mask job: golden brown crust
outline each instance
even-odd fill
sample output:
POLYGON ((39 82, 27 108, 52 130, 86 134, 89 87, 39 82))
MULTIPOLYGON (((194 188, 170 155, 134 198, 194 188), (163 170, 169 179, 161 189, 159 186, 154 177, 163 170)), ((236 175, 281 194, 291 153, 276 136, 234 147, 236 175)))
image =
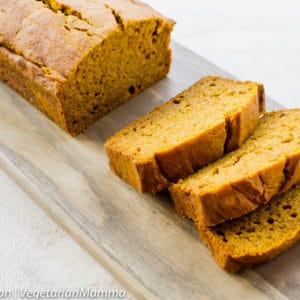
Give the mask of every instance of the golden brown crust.
POLYGON ((43 1, 27 0, 13 1, 9 0, 0 2, 0 42, 1 52, 0 56, 1 64, 7 68, 6 72, 2 69, 0 73, 0 79, 5 81, 20 93, 61 127, 73 135, 77 134, 104 115, 163 77, 168 73, 171 61, 171 53, 169 48, 170 34, 174 23, 157 13, 148 6, 137 1, 121 0, 96 1, 86 0, 69 1, 59 0, 47 0, 43 1), (60 109, 49 111, 49 104, 54 98, 60 102, 60 109), (130 62, 128 69, 132 77, 120 78, 120 74, 126 74, 126 70, 119 70, 130 62), (132 60, 132 53, 137 53, 137 47, 142 51, 136 60, 132 60), (117 52, 113 39, 120 42, 117 52), (20 77, 21 81, 12 81, 10 77, 20 77), (107 82, 120 82, 111 87, 107 82), (148 58, 147 50, 154 54, 148 58), (53 87, 49 90, 49 77, 53 87), (25 73, 23 64, 27 65, 25 73), (91 68, 92 62, 94 63, 94 69, 91 68), (135 39, 135 44, 130 40, 135 39))
POLYGON ((262 114, 266 112, 266 99, 264 85, 262 83, 258 82, 249 81, 245 81, 245 83, 249 83, 248 84, 257 86, 258 90, 259 100, 260 98, 259 106, 259 110, 262 114))
POLYGON ((229 152, 233 150, 238 148, 253 132, 257 126, 259 122, 258 113, 265 113, 265 97, 263 87, 261 84, 257 84, 258 95, 253 95, 253 99, 247 103, 245 107, 239 111, 227 117, 226 121, 226 125, 227 135, 225 147, 225 152, 229 152), (256 100, 259 99, 259 101, 256 100))

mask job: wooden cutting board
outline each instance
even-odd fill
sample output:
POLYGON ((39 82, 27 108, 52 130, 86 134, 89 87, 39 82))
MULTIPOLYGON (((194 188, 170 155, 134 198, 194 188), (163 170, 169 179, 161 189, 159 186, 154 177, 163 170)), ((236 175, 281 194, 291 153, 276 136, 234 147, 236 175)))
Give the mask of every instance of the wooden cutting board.
MULTIPOLYGON (((173 66, 169 76, 98 122, 84 133, 76 138, 70 137, 3 83, 0 84, 0 165, 31 197, 40 206, 75 239, 132 292, 140 299, 268 299, 300 299, 300 269, 299 244, 272 261, 257 268, 233 275, 224 272, 217 266, 206 247, 199 239, 191 222, 181 218, 174 213, 173 206, 167 193, 163 192, 155 196, 149 194, 141 195, 111 173, 108 167, 103 145, 106 138, 131 121, 167 100, 203 76, 209 74, 229 75, 211 63, 173 42, 173 66)), ((268 110, 279 108, 281 106, 268 98, 268 110)))

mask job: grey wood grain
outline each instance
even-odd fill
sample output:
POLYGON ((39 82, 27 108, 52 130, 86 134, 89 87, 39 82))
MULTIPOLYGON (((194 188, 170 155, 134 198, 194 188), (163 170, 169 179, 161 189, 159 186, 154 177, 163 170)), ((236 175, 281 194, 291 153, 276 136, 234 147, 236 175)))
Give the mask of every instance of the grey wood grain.
MULTIPOLYGON (((169 76, 129 102, 105 117, 77 138, 71 138, 4 84, 0 82, 0 166, 51 216, 120 281, 140 299, 288 299, 300 299, 300 273, 299 244, 274 260, 260 267, 233 275, 224 272, 217 266, 206 247, 199 239, 192 223, 174 214, 173 206, 167 193, 163 192, 157 195, 141 195, 110 172, 103 146, 105 139, 114 132, 159 104, 165 101, 203 76, 209 74, 229 75, 211 63, 173 42, 173 66, 169 76)), ((268 98, 268 109, 275 109, 281 106, 268 98)))

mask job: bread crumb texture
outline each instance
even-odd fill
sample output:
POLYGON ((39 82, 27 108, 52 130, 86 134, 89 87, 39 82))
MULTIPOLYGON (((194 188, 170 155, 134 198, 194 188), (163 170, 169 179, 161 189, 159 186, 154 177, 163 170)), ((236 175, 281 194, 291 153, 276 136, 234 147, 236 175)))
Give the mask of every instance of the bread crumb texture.
POLYGON ((220 266, 228 271, 234 272, 242 269, 249 268, 272 258, 281 252, 290 247, 298 241, 300 237, 300 184, 299 183, 287 192, 281 195, 275 197, 267 204, 248 214, 237 219, 220 224, 213 227, 204 227, 197 223, 197 225, 200 235, 204 241, 210 248, 213 255, 220 266))
POLYGON ((226 220, 235 218, 254 210, 261 204, 265 204, 275 195, 286 191, 294 184, 300 180, 300 109, 290 109, 265 114, 254 133, 240 148, 226 155, 214 163, 172 186, 170 192, 177 211, 181 214, 190 218, 195 221, 207 226, 213 226, 226 220))
POLYGON ((264 90, 261 84, 253 82, 241 82, 215 76, 209 76, 202 79, 172 99, 143 116, 115 134, 107 140, 105 146, 110 162, 110 166, 115 173, 142 192, 156 192, 169 186, 170 184, 193 173, 202 167, 221 157, 224 153, 237 148, 245 141, 258 125, 260 113, 264 111, 265 104, 264 97, 264 90))
POLYGON ((42 0, 8 0, 0 2, 0 79, 15 89, 22 95, 61 127, 73 135, 77 134, 119 105, 123 103, 155 82, 166 76, 169 70, 171 61, 170 36, 174 22, 164 17, 145 4, 136 0, 42 0))

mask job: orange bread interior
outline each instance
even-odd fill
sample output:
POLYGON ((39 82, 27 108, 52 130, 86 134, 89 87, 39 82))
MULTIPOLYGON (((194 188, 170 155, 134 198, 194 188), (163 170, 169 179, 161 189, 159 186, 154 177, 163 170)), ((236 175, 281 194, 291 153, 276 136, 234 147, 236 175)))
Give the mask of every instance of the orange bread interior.
POLYGON ((266 113, 254 133, 240 148, 226 155, 214 163, 172 186, 170 190, 176 208, 179 213, 207 226, 211 226, 229 219, 238 217, 255 209, 261 204, 268 202, 274 195, 284 192, 300 179, 300 109, 291 109, 266 113))
POLYGON ((183 92, 135 121, 109 138, 105 145, 112 169, 115 173, 142 192, 156 192, 169 186, 171 182, 176 182, 179 178, 184 178, 222 156, 224 152, 228 152, 240 146, 254 130, 259 122, 260 112, 264 111, 264 91, 262 85, 254 82, 241 82, 215 76, 208 76, 199 81, 183 92))

